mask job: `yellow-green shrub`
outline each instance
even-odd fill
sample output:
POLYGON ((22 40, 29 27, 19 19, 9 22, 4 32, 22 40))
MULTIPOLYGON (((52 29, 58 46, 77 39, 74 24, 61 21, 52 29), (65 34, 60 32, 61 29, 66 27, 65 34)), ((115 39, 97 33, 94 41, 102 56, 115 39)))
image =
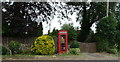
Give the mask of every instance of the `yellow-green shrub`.
POLYGON ((44 54, 42 55, 47 54, 53 54, 55 50, 55 46, 54 41, 52 37, 47 35, 43 35, 41 36, 36 39, 31 47, 31 51, 37 54, 44 54))

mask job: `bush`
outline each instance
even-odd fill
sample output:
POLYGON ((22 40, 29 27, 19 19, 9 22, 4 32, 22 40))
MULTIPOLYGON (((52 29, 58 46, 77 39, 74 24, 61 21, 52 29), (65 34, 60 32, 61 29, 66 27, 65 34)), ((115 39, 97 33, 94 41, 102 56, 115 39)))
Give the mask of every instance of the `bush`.
POLYGON ((80 49, 78 48, 72 48, 68 49, 69 50, 65 53, 59 54, 60 55, 79 55, 80 53, 80 49))
POLYGON ((71 46, 70 44, 70 48, 79 48, 79 44, 78 41, 72 41, 71 46))
POLYGON ((8 46, 12 53, 13 54, 15 54, 19 52, 21 44, 19 42, 15 41, 12 41, 8 43, 8 46))
POLYGON ((116 54, 118 53, 118 50, 114 48, 115 49, 111 49, 110 48, 109 53, 116 54))
POLYGON ((108 51, 109 49, 109 43, 107 39, 99 36, 100 37, 96 37, 97 41, 96 44, 97 42, 96 48, 97 46, 97 51, 108 51))
POLYGON ((31 47, 31 51, 36 54, 43 54, 41 55, 48 54, 53 54, 55 50, 55 46, 54 41, 52 37, 47 35, 43 35, 41 36, 36 39, 31 47))
POLYGON ((57 54, 61 56, 64 55, 62 56, 67 55, 71 55, 71 53, 69 51, 69 50, 66 52, 61 54, 57 54))
POLYGON ((2 46, 0 46, 0 49, 2 49, 2 55, 5 55, 9 53, 9 51, 6 47, 2 46))
POLYGON ((32 54, 32 51, 30 50, 19 50, 19 53, 22 54, 32 54))
POLYGON ((99 51, 110 51, 108 49, 114 48, 114 46, 116 43, 115 38, 117 31, 116 32, 117 21, 113 15, 108 16, 110 17, 105 17, 101 19, 100 20, 98 24, 97 25, 96 37, 99 39, 96 39, 97 43, 97 47, 99 51))
POLYGON ((69 50, 69 54, 79 55, 80 53, 80 49, 78 48, 70 48, 69 50))

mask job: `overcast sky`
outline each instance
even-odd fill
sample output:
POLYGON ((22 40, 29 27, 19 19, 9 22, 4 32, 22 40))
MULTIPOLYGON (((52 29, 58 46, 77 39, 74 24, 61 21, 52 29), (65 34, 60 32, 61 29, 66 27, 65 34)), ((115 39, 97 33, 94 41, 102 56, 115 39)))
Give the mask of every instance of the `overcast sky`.
MULTIPOLYGON (((59 22, 58 23, 59 19, 60 18, 54 17, 54 19, 52 19, 51 24, 51 28, 45 21, 44 23, 43 21, 43 34, 47 34, 49 29, 49 27, 52 29, 49 31, 51 31, 55 28, 59 30, 60 30, 62 25, 64 24, 73 23, 74 28, 75 27, 79 27, 80 30, 80 26, 79 22, 76 22, 76 13, 72 14, 74 15, 69 15, 69 17, 73 20, 71 21, 67 21, 67 18, 65 21, 61 20, 62 22, 61 26, 59 22)), ((95 26, 96 28, 96 24, 94 23, 91 28, 94 32, 96 31, 95 26)))
MULTIPOLYGON (((43 22, 43 34, 47 34, 50 27, 50 30, 51 33, 54 28, 60 30, 62 25, 65 24, 73 23, 74 28, 75 27, 78 27, 78 30, 80 30, 80 23, 79 22, 81 21, 76 22, 77 14, 79 11, 77 9, 77 11, 72 8, 71 9, 66 11, 68 12, 66 13, 69 18, 72 18, 68 21, 67 17, 66 19, 65 17, 64 20, 63 20, 59 18, 57 18, 57 15, 54 15, 54 18, 50 21, 51 25, 52 26, 50 26, 45 22, 43 22), (72 15, 69 13, 72 9, 73 14, 72 15), (61 21, 61 25, 59 21, 59 19, 61 21), (75 12, 74 13, 74 11, 75 11, 75 12)), ((50 4, 54 7, 56 7, 57 9, 58 12, 56 13, 60 12, 59 11, 65 12, 66 9, 61 9, 57 8, 58 7, 56 6, 61 6, 59 3, 56 5, 50 4)), ((95 30, 96 24, 94 23, 91 28, 95 33, 96 28, 95 30)), ((67 5, 65 3, 61 3, 63 5, 67 5)))
MULTIPOLYGON (((51 23, 51 26, 48 26, 50 25, 45 22, 43 22, 43 34, 47 34, 50 27, 50 31, 51 33, 54 28, 60 30, 62 25, 65 24, 67 24, 72 23, 74 27, 78 27, 78 30, 80 30, 80 23, 79 22, 81 21, 76 22, 76 20, 77 14, 76 16, 77 12, 76 10, 75 13, 74 11, 72 15, 68 13, 67 15, 70 19, 71 18, 69 22, 67 18, 62 19, 58 18, 57 17, 55 14, 53 19, 50 19, 52 20, 48 22, 51 23), (59 21, 61 21, 61 25, 60 22, 59 21)), ((96 24, 94 23, 91 28, 95 33, 96 28, 95 30, 96 24)), ((36 21, 39 22, 40 22, 39 16, 41 15, 39 15, 36 21)), ((59 12, 59 10, 62 11, 63 10, 64 12, 64 9, 61 9, 57 8, 58 10, 59 12)), ((1 10, 5 11, 7 10, 3 9, 1 10)), ((75 9, 71 9, 69 10, 73 10, 75 9)), ((39 11, 38 9, 37 11, 39 11)), ((63 3, 63 5, 64 5, 64 4, 63 3)), ((55 5, 55 7, 56 7, 56 6, 55 5)), ((69 11, 68 10, 68 12, 69 12, 69 11)))
POLYGON ((60 30, 62 25, 64 24, 73 23, 73 26, 76 27, 80 27, 80 26, 79 22, 76 22, 76 13, 72 14, 74 15, 69 15, 69 17, 73 20, 71 21, 66 20, 68 19, 62 20, 61 21, 62 24, 59 23, 59 18, 55 17, 54 16, 54 20, 53 18, 51 22, 51 28, 45 21, 44 23, 43 21, 43 34, 47 34, 47 33, 49 29, 49 27, 52 29, 49 31, 51 31, 55 28, 59 30, 60 30))

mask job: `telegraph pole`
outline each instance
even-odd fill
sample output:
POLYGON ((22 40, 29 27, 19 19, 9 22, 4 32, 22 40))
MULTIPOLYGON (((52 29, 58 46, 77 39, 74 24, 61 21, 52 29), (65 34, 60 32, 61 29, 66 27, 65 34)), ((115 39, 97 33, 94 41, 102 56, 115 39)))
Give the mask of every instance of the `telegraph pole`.
POLYGON ((107 9, 106 13, 107 11, 106 15, 108 18, 109 10, 109 0, 107 0, 107 9))

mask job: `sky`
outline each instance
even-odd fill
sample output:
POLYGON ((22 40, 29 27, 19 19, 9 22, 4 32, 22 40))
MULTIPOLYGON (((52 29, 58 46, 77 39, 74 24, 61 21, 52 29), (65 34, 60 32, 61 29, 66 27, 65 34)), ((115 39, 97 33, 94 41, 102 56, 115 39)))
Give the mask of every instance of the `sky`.
MULTIPOLYGON (((51 33, 54 28, 60 30, 62 25, 65 24, 73 23, 73 27, 78 27, 78 30, 80 30, 80 21, 76 22, 77 15, 78 11, 75 11, 75 13, 73 8, 72 8, 71 7, 70 12, 72 9, 73 12, 73 14, 72 15, 68 13, 67 14, 68 17, 72 19, 69 21, 67 20, 69 19, 65 19, 63 20, 56 17, 58 16, 54 15, 54 18, 50 21, 51 25, 52 26, 50 26, 45 22, 43 22, 43 34, 47 34, 50 27, 50 30, 51 33), (61 23, 60 25, 59 21, 60 19, 61 23)), ((64 13, 64 9, 60 9, 56 7, 59 6, 61 5, 58 3, 57 6, 56 6, 52 4, 51 3, 52 6, 57 8, 58 11, 63 11, 64 13)), ((96 31, 96 27, 95 29, 96 25, 95 23, 94 23, 91 28, 95 34, 96 31)), ((62 5, 66 5, 67 4, 61 3, 62 5)), ((68 11, 69 13, 69 10, 67 10, 68 11)), ((57 13, 58 13, 58 12, 57 11, 57 13)))
MULTIPOLYGON (((60 30, 62 25, 65 24, 73 23, 74 28, 75 27, 79 27, 79 31, 80 30, 80 26, 79 22, 76 22, 76 16, 77 18, 76 13, 74 13, 74 14, 70 16, 69 14, 69 16, 72 20, 73 21, 69 21, 65 20, 66 21, 61 20, 62 22, 61 26, 59 22, 58 23, 59 19, 60 18, 54 17, 55 18, 51 20, 51 31, 50 29, 51 33, 54 28, 55 28, 59 30, 60 30)), ((49 25, 45 22, 43 22, 43 34, 47 34, 49 29, 49 25)), ((94 23, 91 28, 94 32, 95 34, 96 31, 96 27, 95 29, 96 25, 95 23, 94 23)))
MULTIPOLYGON (((65 24, 73 23, 73 26, 76 27, 80 27, 80 26, 79 22, 76 22, 76 14, 74 12, 74 14, 70 16, 69 14, 69 17, 73 20, 71 21, 67 21, 67 19, 63 20, 61 20, 62 24, 60 25, 59 21, 58 23, 59 19, 60 18, 54 17, 55 18, 51 20, 51 31, 50 29, 51 33, 54 28, 55 28, 59 30, 60 30, 62 25, 65 24)), ((43 34, 47 34, 47 33, 49 29, 49 25, 45 22, 43 22, 43 34)))
MULTIPOLYGON (((78 27, 78 30, 80 30, 80 23, 79 22, 81 21, 76 22, 77 12, 73 12, 73 14, 72 15, 68 14, 66 15, 70 18, 72 19, 69 21, 67 20, 69 19, 65 19, 63 20, 59 18, 58 19, 56 15, 55 14, 53 19, 50 20, 52 21, 48 21, 51 23, 51 26, 48 26, 50 25, 45 22, 43 22, 43 34, 47 34, 50 27, 50 31, 51 33, 54 28, 60 30, 62 25, 65 24, 67 24, 72 23, 73 25, 73 27, 78 27), (61 24, 58 22, 61 21, 61 24)), ((96 31, 96 27, 95 29, 96 25, 95 23, 94 23, 91 28, 94 32, 95 34, 96 31)), ((39 22, 39 16, 38 19, 35 21, 39 22)), ((4 11, 5 11, 5 9, 1 9, 4 11)))

